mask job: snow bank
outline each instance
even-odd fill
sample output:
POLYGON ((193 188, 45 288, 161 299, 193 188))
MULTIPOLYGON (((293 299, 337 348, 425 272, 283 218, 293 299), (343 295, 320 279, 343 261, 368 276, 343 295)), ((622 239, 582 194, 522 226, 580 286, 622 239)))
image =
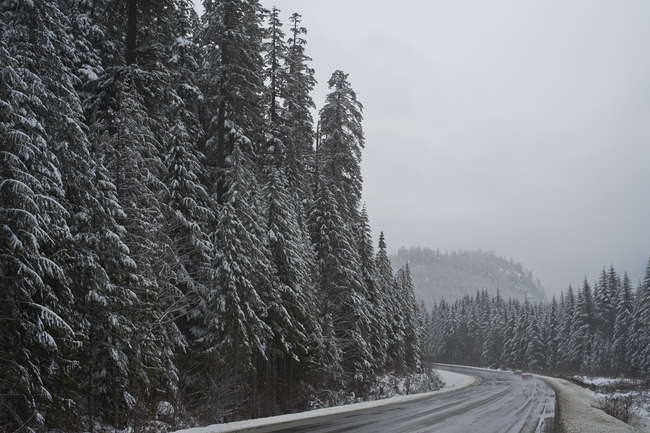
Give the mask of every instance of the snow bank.
POLYGON ((428 394, 434 394, 442 392, 448 391, 455 388, 461 388, 470 385, 474 383, 476 379, 472 376, 470 376, 458 373, 442 370, 436 370, 437 374, 445 385, 441 390, 430 393, 428 394))
POLYGON ((217 424, 205 427, 201 427, 182 430, 177 431, 176 433, 220 433, 231 432, 277 424, 286 422, 295 421, 341 413, 377 407, 400 402, 405 402, 462 388, 470 385, 474 383, 476 379, 474 377, 443 370, 436 370, 445 385, 441 390, 425 393, 400 396, 373 401, 308 411, 294 414, 289 414, 222 424, 217 424))
POLYGON ((556 393, 556 401, 558 406, 555 410, 560 433, 617 433, 640 432, 636 428, 608 415, 603 411, 599 409, 599 402, 595 393, 565 380, 536 375, 550 385, 556 393))

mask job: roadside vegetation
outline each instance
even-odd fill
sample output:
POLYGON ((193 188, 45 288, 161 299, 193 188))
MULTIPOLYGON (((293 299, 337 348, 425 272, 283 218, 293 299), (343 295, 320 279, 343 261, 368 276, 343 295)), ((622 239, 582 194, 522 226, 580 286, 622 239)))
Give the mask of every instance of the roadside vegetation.
POLYGON ((595 392, 599 400, 601 409, 608 414, 624 422, 646 431, 650 431, 650 378, 614 378, 579 376, 568 378, 573 382, 595 392))

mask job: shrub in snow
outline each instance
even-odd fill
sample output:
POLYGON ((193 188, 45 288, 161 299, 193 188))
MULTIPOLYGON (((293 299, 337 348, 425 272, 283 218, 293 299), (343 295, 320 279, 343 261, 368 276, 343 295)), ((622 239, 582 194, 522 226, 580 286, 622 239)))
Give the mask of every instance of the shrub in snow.
POLYGON ((631 395, 611 395, 601 398, 600 403, 600 408, 608 414, 626 423, 630 423, 632 416, 633 400, 631 395))

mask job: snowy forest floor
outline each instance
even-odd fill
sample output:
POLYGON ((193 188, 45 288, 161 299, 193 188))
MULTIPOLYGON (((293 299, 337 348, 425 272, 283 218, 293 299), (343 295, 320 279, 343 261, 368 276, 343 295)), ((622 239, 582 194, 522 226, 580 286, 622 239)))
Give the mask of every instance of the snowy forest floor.
MULTIPOLYGON (((289 414, 271 417, 235 422, 181 430, 175 433, 219 433, 230 432, 287 422, 358 410, 421 398, 430 395, 441 393, 468 386, 476 381, 474 377, 452 372, 441 370, 436 370, 437 373, 444 385, 440 390, 423 393, 403 395, 397 395, 390 397, 377 400, 319 409, 293 414, 289 414)), ((397 384, 397 388, 396 392, 405 393, 410 385, 402 381, 397 384)), ((388 387, 388 382, 383 385, 388 387)))

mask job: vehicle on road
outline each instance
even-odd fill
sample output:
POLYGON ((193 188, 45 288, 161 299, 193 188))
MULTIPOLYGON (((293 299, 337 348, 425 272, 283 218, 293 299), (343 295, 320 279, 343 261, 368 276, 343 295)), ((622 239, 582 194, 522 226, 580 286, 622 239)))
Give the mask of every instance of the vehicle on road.
POLYGON ((522 380, 523 379, 533 379, 533 374, 531 373, 521 373, 522 380))

